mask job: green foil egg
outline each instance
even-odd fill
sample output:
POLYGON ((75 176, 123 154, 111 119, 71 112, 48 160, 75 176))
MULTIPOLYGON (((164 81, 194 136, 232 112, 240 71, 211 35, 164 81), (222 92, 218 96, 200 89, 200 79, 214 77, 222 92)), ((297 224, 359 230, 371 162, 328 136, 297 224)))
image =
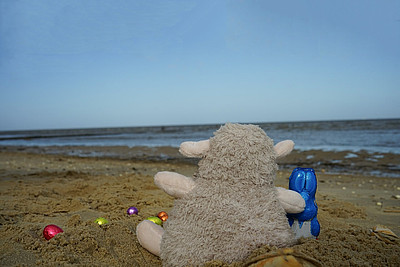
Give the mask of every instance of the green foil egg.
POLYGON ((160 218, 153 216, 149 217, 146 219, 149 220, 155 223, 156 224, 160 225, 161 226, 163 222, 162 221, 160 218))
POLYGON ((102 217, 100 217, 96 219, 95 222, 96 223, 100 225, 103 225, 108 223, 108 220, 102 217))

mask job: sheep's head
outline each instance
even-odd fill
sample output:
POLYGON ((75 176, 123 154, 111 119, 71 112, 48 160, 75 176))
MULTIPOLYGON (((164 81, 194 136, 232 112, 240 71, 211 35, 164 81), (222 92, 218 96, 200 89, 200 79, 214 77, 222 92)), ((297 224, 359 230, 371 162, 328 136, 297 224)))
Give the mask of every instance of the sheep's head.
POLYGON ((228 182, 234 184, 252 184, 261 185, 268 184, 272 186, 277 168, 276 157, 282 157, 290 153, 293 148, 294 143, 291 141, 284 141, 274 146, 272 139, 268 137, 260 127, 254 125, 226 124, 216 131, 211 139, 198 142, 188 142, 182 143, 180 151, 183 155, 194 157, 203 157, 199 163, 199 176, 205 179, 216 179, 228 182))

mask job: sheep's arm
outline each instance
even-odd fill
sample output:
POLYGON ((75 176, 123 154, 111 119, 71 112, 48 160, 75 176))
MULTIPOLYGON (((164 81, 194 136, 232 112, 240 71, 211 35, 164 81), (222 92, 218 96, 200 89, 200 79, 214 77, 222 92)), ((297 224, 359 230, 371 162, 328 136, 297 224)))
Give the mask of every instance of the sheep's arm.
POLYGON ((151 221, 147 220, 143 220, 142 222, 137 225, 136 232, 137 238, 140 244, 150 252, 156 255, 156 256, 160 256, 160 252, 161 248, 160 249, 163 233, 164 235, 164 230, 161 226, 156 224, 151 221))
POLYGON ((179 199, 188 193, 195 187, 195 183, 193 179, 177 173, 164 171, 162 172, 158 172, 154 177, 154 181, 157 186, 168 194, 179 199))
POLYGON ((277 191, 278 193, 277 197, 285 211, 289 213, 295 214, 304 211, 305 205, 305 201, 301 195, 295 191, 286 189, 281 187, 277 187, 277 191))

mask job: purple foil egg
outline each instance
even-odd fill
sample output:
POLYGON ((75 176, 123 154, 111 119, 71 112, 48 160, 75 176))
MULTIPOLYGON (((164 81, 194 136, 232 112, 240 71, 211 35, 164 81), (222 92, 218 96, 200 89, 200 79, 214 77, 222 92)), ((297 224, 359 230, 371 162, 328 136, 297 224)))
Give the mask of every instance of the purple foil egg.
POLYGON ((129 209, 128 207, 127 214, 130 215, 136 214, 137 216, 138 212, 138 209, 135 207, 130 207, 129 209))

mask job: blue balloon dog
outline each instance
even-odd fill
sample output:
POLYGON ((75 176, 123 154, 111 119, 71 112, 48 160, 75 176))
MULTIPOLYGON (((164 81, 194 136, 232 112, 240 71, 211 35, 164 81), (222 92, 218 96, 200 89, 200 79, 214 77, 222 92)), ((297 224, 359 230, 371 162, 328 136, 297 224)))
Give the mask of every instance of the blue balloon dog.
POLYGON ((317 219, 317 215, 318 209, 317 205, 315 201, 315 197, 317 186, 317 182, 315 173, 313 168, 297 168, 293 170, 293 171, 289 179, 289 189, 297 192, 304 198, 306 205, 304 211, 300 213, 296 214, 287 214, 288 219, 289 223, 297 238, 304 237, 312 237, 317 238, 320 232, 320 225, 317 219))

